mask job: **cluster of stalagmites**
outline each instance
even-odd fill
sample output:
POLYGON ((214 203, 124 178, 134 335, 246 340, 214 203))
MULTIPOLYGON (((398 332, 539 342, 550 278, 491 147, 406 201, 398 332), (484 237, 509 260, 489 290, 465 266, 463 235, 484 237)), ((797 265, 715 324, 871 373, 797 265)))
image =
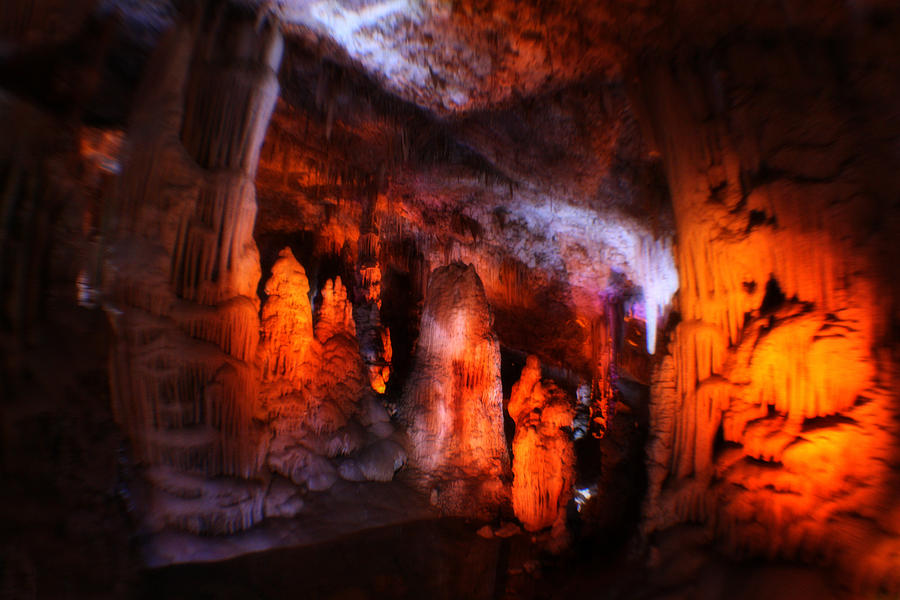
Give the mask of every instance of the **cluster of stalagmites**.
MULTIPOLYGON (((153 527, 174 526, 198 532, 228 532, 246 528, 267 516, 290 516, 303 508, 303 493, 328 491, 337 481, 388 481, 407 460, 405 449, 372 389, 383 390, 390 372, 390 337, 379 321, 381 276, 376 233, 364 234, 360 243, 356 280, 347 286, 338 278, 323 283, 314 315, 305 271, 288 249, 282 251, 265 286, 266 299, 261 308, 255 292, 261 269, 252 231, 256 205, 253 181, 261 133, 274 101, 269 29, 242 30, 227 19, 198 34, 185 27, 175 29, 151 67, 157 91, 144 97, 130 133, 130 148, 123 172, 116 250, 106 268, 107 307, 117 331, 112 373, 117 418, 128 431, 151 488, 149 513, 153 527), (223 70, 207 65, 209 45, 227 32, 261 44, 254 52, 252 43, 224 47, 249 54, 223 70), (234 97, 216 96, 216 75, 238 81, 234 97), (267 68, 248 68, 258 60, 267 68)), ((407 390, 403 416, 409 427, 411 459, 432 502, 448 514, 489 513, 506 500, 509 464, 504 437, 499 347, 482 285, 472 266, 451 265, 431 274, 418 347, 417 368, 407 390)))
POLYGON ((352 481, 389 481, 406 460, 405 450, 392 436, 394 429, 384 408, 369 389, 356 338, 351 304, 340 279, 328 280, 324 286, 314 329, 305 271, 286 247, 275 264, 265 290, 269 296, 263 310, 261 363, 264 367, 260 419, 267 423, 272 436, 266 460, 270 469, 313 491, 327 491, 339 477, 352 481))

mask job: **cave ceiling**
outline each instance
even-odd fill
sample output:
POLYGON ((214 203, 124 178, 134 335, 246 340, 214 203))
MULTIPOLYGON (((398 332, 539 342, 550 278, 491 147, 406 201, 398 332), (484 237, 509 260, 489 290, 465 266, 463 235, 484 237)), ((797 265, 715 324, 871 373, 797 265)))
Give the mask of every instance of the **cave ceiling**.
MULTIPOLYGON (((575 320, 583 324, 600 312, 610 293, 636 299, 638 317, 668 303, 678 286, 670 250, 675 225, 660 155, 633 102, 631 87, 642 62, 665 60, 689 64, 727 38, 780 39, 812 32, 817 36, 853 36, 853 18, 871 18, 885 2, 874 0, 846 5, 830 1, 718 3, 707 0, 599 2, 594 1, 502 0, 457 1, 397 0, 249 1, 244 2, 260 19, 277 18, 287 34, 280 76, 282 92, 270 128, 271 137, 288 141, 286 154, 299 155, 320 174, 311 185, 283 175, 277 149, 260 163, 257 238, 323 227, 339 205, 345 221, 359 220, 372 196, 387 198, 374 211, 403 218, 403 226, 446 257, 477 262, 479 256, 495 255, 533 272, 543 295, 562 301, 557 317, 550 316, 549 331, 565 330, 575 320), (658 239, 661 243, 648 259, 646 248, 658 239), (323 180, 335 184, 323 196, 323 180), (650 279, 664 283, 649 291, 650 279)), ((125 125, 143 64, 160 34, 180 12, 191 14, 200 4, 162 0, 88 0, 69 4, 66 26, 33 32, 18 55, 6 60, 5 69, 17 72, 38 68, 61 74, 62 81, 79 79, 66 73, 83 58, 55 59, 44 48, 77 44, 79 37, 96 36, 97 26, 77 28, 92 15, 117 16, 103 75, 86 113, 102 123, 125 125)), ((66 104, 72 83, 56 90, 31 89, 29 94, 66 104)), ((583 350, 563 361, 576 366, 583 350)))

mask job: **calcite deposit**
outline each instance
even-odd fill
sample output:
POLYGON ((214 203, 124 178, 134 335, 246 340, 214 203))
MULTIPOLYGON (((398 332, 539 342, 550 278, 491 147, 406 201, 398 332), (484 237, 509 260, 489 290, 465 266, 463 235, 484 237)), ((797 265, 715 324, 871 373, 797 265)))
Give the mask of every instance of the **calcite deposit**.
POLYGON ((509 472, 509 461, 503 431, 503 403, 500 376, 499 344, 492 328, 493 318, 480 280, 472 265, 452 264, 431 273, 423 310, 413 375, 404 393, 401 415, 406 425, 412 450, 410 460, 412 466, 424 473, 433 503, 449 514, 479 514, 501 502, 506 491, 502 481, 509 472))
POLYGON ((517 426, 513 443, 513 467, 512 504, 517 517, 528 531, 537 531, 547 527, 565 531, 566 506, 572 497, 575 460, 572 438, 572 431, 575 409, 573 400, 551 382, 541 379, 540 363, 535 357, 530 356, 518 382, 513 387, 508 409, 517 426))
MULTIPOLYGON (((133 560, 156 566, 333 538, 382 525, 426 517, 466 517, 498 554, 459 578, 492 597, 731 597, 788 595, 805 586, 818 597, 893 597, 900 589, 900 412, 896 393, 900 339, 900 154, 900 9, 890 0, 720 2, 485 0, 224 0, 6 0, 0 7, 0 498, 11 549, 0 548, 0 588, 14 597, 143 596, 127 584, 67 585, 72 575, 93 573, 73 549, 130 558, 125 540, 138 540, 133 560), (616 559, 540 564, 547 539, 551 548, 616 559)), ((421 590, 383 574, 360 595, 402 595, 421 590)), ((419 552, 438 561, 459 544, 444 538, 419 552)), ((322 587, 292 591, 313 597, 336 595, 322 587)))

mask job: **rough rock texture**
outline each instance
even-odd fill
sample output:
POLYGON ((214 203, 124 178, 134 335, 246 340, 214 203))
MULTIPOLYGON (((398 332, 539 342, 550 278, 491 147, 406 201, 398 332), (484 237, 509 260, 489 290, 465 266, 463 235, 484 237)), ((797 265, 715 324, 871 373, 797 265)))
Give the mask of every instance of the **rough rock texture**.
POLYGON ((571 432, 574 416, 574 401, 550 381, 542 381, 540 364, 536 357, 530 356, 518 382, 513 387, 508 409, 510 415, 516 424, 516 433, 513 442, 513 466, 512 503, 516 516, 528 531, 537 531, 553 525, 555 532, 565 533, 566 506, 572 498, 575 457, 571 439, 571 432))
POLYGON ((410 279, 413 293, 424 296, 429 271, 455 260, 475 265, 495 312, 495 329, 503 344, 539 356, 543 362, 591 375, 591 323, 605 313, 607 296, 620 296, 627 316, 661 321, 678 284, 672 251, 672 223, 657 160, 649 157, 623 87, 594 81, 529 101, 528 107, 471 114, 457 121, 443 122, 383 92, 355 70, 323 65, 313 52, 295 39, 285 69, 291 73, 263 148, 258 183, 262 199, 257 231, 287 235, 301 230, 313 238, 314 252, 322 257, 364 255, 370 216, 379 234, 379 266, 385 283, 394 273, 410 279), (541 319, 527 317, 539 310, 541 319))
POLYGON ((302 366, 307 357, 313 337, 312 309, 309 299, 309 286, 305 271, 287 247, 280 251, 279 258, 271 269, 271 276, 265 284, 266 301, 262 308, 261 318, 260 363, 262 381, 281 379, 295 385, 300 383, 303 374, 302 366))
POLYGON ((504 435, 499 346, 492 330, 492 317, 480 279, 471 265, 453 264, 436 270, 431 274, 423 311, 414 372, 404 394, 400 413, 410 437, 410 464, 424 474, 433 503, 449 514, 464 514, 488 512, 504 498, 504 484, 500 479, 508 474, 509 462, 504 435))
POLYGON ((381 317, 382 300, 381 293, 383 274, 380 258, 380 238, 376 232, 370 231, 360 236, 356 267, 354 317, 357 324, 361 350, 368 371, 370 386, 378 393, 384 394, 391 375, 391 363, 393 355, 389 328, 383 325, 381 317))
POLYGON ((236 34, 228 28, 252 28, 252 23, 227 20, 220 28, 210 25, 197 35, 182 24, 160 48, 148 86, 154 89, 135 112, 130 149, 124 168, 116 250, 107 269, 108 309, 117 322, 118 336, 114 372, 114 401, 118 417, 135 442, 136 454, 151 463, 218 473, 249 475, 259 468, 259 457, 248 433, 256 396, 256 374, 253 366, 258 338, 258 301, 255 291, 259 276, 259 263, 250 225, 256 208, 253 181, 258 150, 278 87, 273 72, 280 57, 280 33, 270 29, 254 36, 253 45, 224 52, 227 67, 213 70, 203 46, 236 34), (217 97, 217 78, 245 80, 230 104, 217 97), (245 123, 245 129, 222 130, 221 123, 238 120, 245 123), (258 70, 243 61, 259 59, 258 70))
POLYGON ((174 28, 159 48, 146 78, 145 92, 134 113, 120 191, 115 203, 116 231, 104 276, 105 308, 113 321, 116 335, 112 364, 113 407, 117 418, 131 438, 136 458, 149 465, 169 468, 156 470, 151 489, 161 490, 159 503, 173 508, 173 518, 192 527, 228 531, 251 524, 261 516, 263 488, 251 486, 247 491, 253 508, 219 517, 221 510, 194 494, 184 510, 167 498, 176 497, 162 483, 170 473, 176 488, 178 474, 252 476, 262 467, 258 439, 252 420, 258 394, 258 378, 255 363, 260 328, 256 288, 261 268, 251 229, 256 210, 254 179, 258 152, 279 87, 275 74, 281 55, 281 32, 269 25, 257 31, 252 22, 222 8, 216 18, 174 28), (205 516, 178 516, 205 512, 205 516))
MULTIPOLYGON (((595 413, 619 428, 583 452, 610 473, 617 435, 630 442, 617 453, 624 463, 643 436, 637 416, 610 410, 615 386, 652 383, 644 530, 651 548, 672 524, 694 519, 731 552, 822 562, 869 592, 898 590, 898 415, 896 390, 900 243, 898 8, 891 0, 534 2, 527 0, 306 0, 218 2, 10 0, 0 8, 0 121, 7 143, 0 148, 0 326, 13 331, 18 344, 1 358, 14 366, 28 340, 39 340, 48 305, 78 290, 85 307, 102 300, 115 329, 110 371, 113 407, 138 459, 149 465, 162 523, 227 532, 270 514, 289 515, 300 509, 300 494, 391 475, 409 450, 415 463, 444 460, 422 480, 437 505, 453 513, 469 498, 499 497, 479 491, 486 471, 504 474, 502 443, 469 421, 502 417, 455 409, 453 402, 497 404, 497 342, 515 355, 533 354, 575 387, 592 380, 595 413), (464 324, 477 324, 475 338, 436 334, 453 319, 454 302, 421 301, 454 260, 473 265, 480 279, 464 324), (413 437, 402 438, 370 389, 383 390, 391 407, 404 383, 413 437), (259 321, 258 280, 276 261, 269 300, 259 321), (500 456, 498 469, 460 454, 500 456), (151 47, 157 47, 140 90, 135 87, 151 47), (287 51, 276 75, 282 30, 287 51), (439 425, 465 434, 447 441, 439 425), (299 264, 277 254, 289 245, 299 264), (453 407, 445 421, 432 404, 453 407), (158 30, 179 22, 162 42, 158 30)), ((626 487, 639 496, 641 474, 622 468, 626 487)))
MULTIPOLYGON (((896 484, 896 407, 891 398, 892 370, 885 351, 897 282, 884 279, 884 251, 897 245, 875 215, 884 211, 886 190, 864 184, 868 168, 865 127, 851 124, 872 91, 864 85, 855 101, 848 100, 824 47, 812 42, 798 63, 786 41, 764 49, 753 41, 734 41, 719 48, 709 62, 675 68, 650 62, 639 71, 643 88, 639 94, 666 166, 677 221, 681 318, 670 343, 671 357, 658 368, 654 396, 652 441, 648 454, 652 482, 646 526, 652 528, 686 519, 704 519, 733 550, 792 557, 824 557, 860 579, 896 588, 896 511, 883 503, 896 484), (661 465, 674 477, 665 483, 661 465)), ((847 48, 851 61, 866 60, 862 56, 847 48)))
POLYGON ((303 268, 287 247, 281 251, 266 285, 268 297, 264 306, 260 365, 262 369, 261 405, 257 418, 265 423, 267 428, 265 461, 268 468, 309 491, 322 492, 332 487, 339 477, 351 481, 390 481, 406 461, 406 452, 398 443, 388 439, 394 432, 384 409, 367 388, 364 368, 356 340, 351 305, 340 279, 326 280, 314 327, 308 295, 309 285, 303 268))

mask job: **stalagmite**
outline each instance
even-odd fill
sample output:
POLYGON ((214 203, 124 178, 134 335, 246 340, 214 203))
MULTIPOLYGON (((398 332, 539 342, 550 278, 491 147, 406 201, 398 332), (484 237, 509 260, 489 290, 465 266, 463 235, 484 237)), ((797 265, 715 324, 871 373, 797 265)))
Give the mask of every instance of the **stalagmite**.
POLYGON ((492 316, 480 281, 472 266, 452 264, 432 272, 425 301, 416 356, 416 370, 405 391, 401 412, 411 440, 410 463, 423 473, 435 504, 447 513, 462 514, 491 511, 503 498, 501 478, 507 475, 509 468, 504 437, 499 345, 492 329, 492 316))
POLYGON ((565 522, 565 508, 572 495, 575 457, 570 433, 574 417, 574 403, 566 394, 551 382, 541 380, 540 364, 536 357, 529 356, 519 381, 514 384, 508 410, 516 425, 516 432, 513 442, 513 469, 512 502, 516 516, 528 531, 536 531, 565 522))
POLYGON ((316 314, 315 337, 322 344, 338 334, 356 338, 356 329, 352 314, 352 305, 340 277, 327 281, 321 291, 321 300, 316 314))
POLYGON ((302 367, 313 339, 312 310, 308 295, 309 289, 305 271, 295 258, 289 248, 283 248, 272 268, 272 274, 265 287, 267 299, 262 309, 262 335, 260 343, 260 363, 263 381, 281 378, 296 383, 303 375, 302 367))
POLYGON ((605 313, 592 322, 591 331, 591 364, 594 371, 592 390, 593 401, 590 408, 595 437, 601 437, 606 434, 614 419, 617 394, 616 386, 618 375, 619 351, 621 347, 624 327, 621 300, 613 296, 608 296, 605 302, 605 313))

